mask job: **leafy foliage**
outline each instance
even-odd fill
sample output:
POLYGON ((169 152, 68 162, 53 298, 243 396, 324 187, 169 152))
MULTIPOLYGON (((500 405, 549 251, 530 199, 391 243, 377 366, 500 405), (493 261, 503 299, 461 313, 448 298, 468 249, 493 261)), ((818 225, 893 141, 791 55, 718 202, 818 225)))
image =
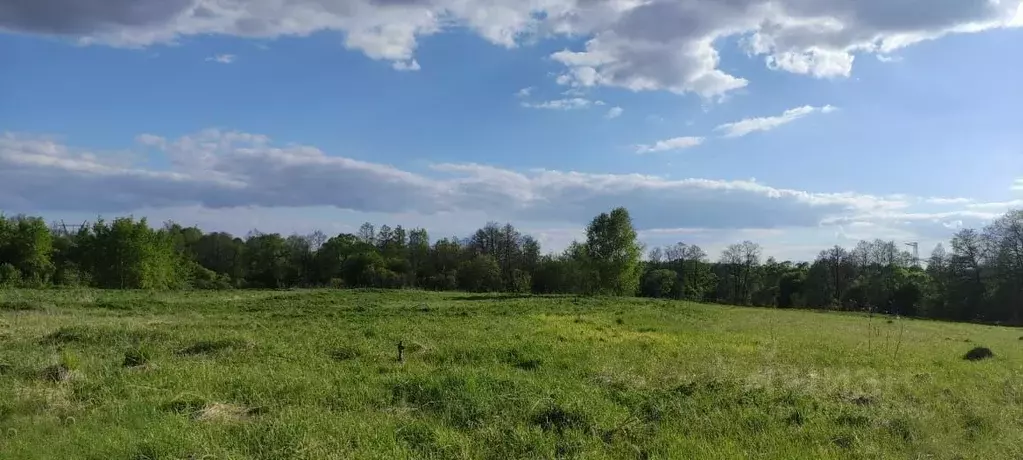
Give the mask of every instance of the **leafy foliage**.
POLYGON ((715 263, 700 246, 682 243, 650 249, 646 261, 627 209, 617 208, 595 217, 586 228, 586 241, 572 243, 561 253, 543 254, 539 242, 508 224, 489 222, 466 238, 442 238, 432 242, 426 230, 365 223, 356 234, 289 236, 252 232, 243 238, 169 223, 156 230, 146 220, 127 217, 84 225, 72 232, 63 227, 48 228, 40 217, 0 216, 0 287, 70 286, 127 289, 206 289, 324 287, 345 288, 413 288, 486 292, 593 294, 652 297, 785 308, 841 309, 953 320, 1023 324, 1023 211, 1011 211, 981 230, 963 229, 952 238, 949 251, 939 244, 924 265, 893 241, 862 241, 849 250, 838 246, 821 251, 813 262, 762 260, 763 248, 749 240, 727 246, 715 263))

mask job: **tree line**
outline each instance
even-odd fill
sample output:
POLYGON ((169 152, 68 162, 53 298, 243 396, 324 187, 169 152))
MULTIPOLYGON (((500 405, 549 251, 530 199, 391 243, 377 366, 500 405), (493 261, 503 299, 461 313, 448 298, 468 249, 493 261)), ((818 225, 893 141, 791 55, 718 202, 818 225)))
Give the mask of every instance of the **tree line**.
POLYGON ((554 254, 542 253, 539 241, 509 225, 490 222, 466 238, 451 237, 431 240, 426 230, 363 224, 356 233, 291 235, 253 231, 243 238, 169 222, 155 229, 145 220, 128 217, 97 221, 70 231, 37 217, 0 215, 0 287, 85 286, 120 289, 210 289, 320 287, 363 287, 548 294, 592 294, 653 297, 785 308, 820 308, 868 311, 953 320, 1023 324, 1023 211, 1011 211, 980 230, 962 229, 952 237, 950 251, 940 244, 926 261, 918 261, 895 241, 860 241, 852 250, 838 246, 821 251, 813 262, 763 260, 762 248, 751 240, 729 245, 715 262, 697 245, 682 243, 649 249, 646 259, 627 209, 619 208, 596 216, 586 228, 586 239, 554 254))

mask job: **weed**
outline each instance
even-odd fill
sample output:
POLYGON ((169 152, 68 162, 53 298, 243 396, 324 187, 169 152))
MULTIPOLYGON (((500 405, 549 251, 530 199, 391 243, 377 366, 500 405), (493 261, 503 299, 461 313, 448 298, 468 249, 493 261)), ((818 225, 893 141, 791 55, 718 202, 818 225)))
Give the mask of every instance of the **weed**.
POLYGON ((542 363, 541 359, 533 357, 528 353, 515 348, 507 351, 504 358, 505 362, 519 369, 532 371, 538 369, 542 363))
POLYGON ((58 364, 56 365, 48 366, 41 371, 40 376, 43 379, 52 382, 63 382, 71 379, 72 373, 70 369, 62 365, 58 364))
POLYGON ((151 362, 152 353, 148 347, 142 346, 134 347, 125 352, 124 359, 122 365, 124 367, 133 368, 147 365, 151 362))
POLYGON ((185 355, 189 356, 196 355, 205 355, 217 353, 227 350, 244 347, 248 344, 242 340, 234 339, 222 339, 218 340, 202 340, 178 351, 178 355, 185 355))
POLYGON ((45 336, 41 341, 41 343, 49 345, 61 345, 71 343, 86 341, 87 332, 83 328, 75 327, 63 327, 45 336))
POLYGON ((843 426, 860 427, 867 427, 870 423, 870 419, 864 415, 854 414, 841 414, 835 419, 835 423, 843 426))
POLYGON ((160 406, 160 409, 169 412, 185 415, 191 415, 197 413, 208 404, 205 400, 198 398, 179 397, 160 406))
POLYGON ((0 311, 27 311, 40 310, 42 309, 39 304, 23 300, 7 300, 3 301, 0 301, 0 311))
POLYGON ((798 411, 793 411, 790 415, 785 418, 785 422, 790 425, 798 426, 802 426, 806 421, 805 417, 802 412, 797 410, 798 411))
POLYGON ((361 356, 362 352, 359 348, 350 346, 345 346, 334 349, 329 353, 332 360, 339 361, 346 361, 355 359, 361 356))
POLYGON ((903 441, 908 443, 915 440, 915 436, 913 431, 911 422, 902 418, 899 418, 888 421, 885 428, 894 436, 903 441))
POLYGON ((555 431, 561 433, 570 429, 581 429, 589 425, 587 418, 581 413, 566 409, 556 404, 548 407, 534 415, 533 419, 533 423, 539 426, 546 431, 555 431))

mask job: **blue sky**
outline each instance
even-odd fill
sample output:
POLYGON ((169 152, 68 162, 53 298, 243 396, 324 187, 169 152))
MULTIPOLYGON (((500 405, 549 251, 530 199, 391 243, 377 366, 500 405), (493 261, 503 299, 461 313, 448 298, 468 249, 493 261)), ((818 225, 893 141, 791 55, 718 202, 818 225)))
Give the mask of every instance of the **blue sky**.
POLYGON ((130 214, 243 234, 251 228, 280 232, 351 231, 364 221, 427 227, 435 237, 466 234, 489 220, 511 221, 556 251, 579 236, 589 218, 618 204, 629 207, 645 242, 653 246, 681 241, 700 244, 713 256, 725 245, 749 238, 762 244, 767 255, 807 260, 829 245, 852 246, 859 237, 919 241, 927 251, 962 226, 978 226, 1011 208, 1023 207, 1023 89, 1023 62, 1015 57, 1023 42, 1019 0, 905 1, 827 2, 738 0, 727 6, 708 0, 563 0, 511 1, 251 0, 126 0, 110 2, 43 1, 0 6, 0 210, 74 220, 130 214))

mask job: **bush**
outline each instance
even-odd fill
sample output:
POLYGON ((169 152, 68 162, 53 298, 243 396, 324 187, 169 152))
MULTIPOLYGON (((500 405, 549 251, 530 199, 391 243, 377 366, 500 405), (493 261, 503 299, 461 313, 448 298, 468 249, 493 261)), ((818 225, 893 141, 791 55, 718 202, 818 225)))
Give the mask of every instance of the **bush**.
POLYGON ((10 263, 5 263, 0 266, 0 286, 8 286, 8 287, 20 285, 22 279, 20 271, 10 263))
POLYGON ((509 290, 516 293, 529 293, 532 289, 532 278, 529 272, 517 269, 513 269, 511 275, 511 280, 509 290))
POLYGON ((647 297, 661 298, 672 297, 676 289, 676 283, 677 275, 674 271, 666 269, 658 269, 646 273, 642 285, 642 294, 647 297))
POLYGON ((207 290, 224 290, 233 288, 229 276, 217 273, 197 264, 191 269, 191 285, 193 288, 207 290))
POLYGON ((442 291, 454 290, 458 288, 457 277, 457 271, 453 270, 449 270, 449 271, 430 276, 425 280, 425 285, 428 289, 442 291))
POLYGON ((70 287, 82 287, 90 285, 90 278, 88 272, 82 270, 78 265, 71 263, 59 265, 55 273, 53 280, 55 284, 70 287))

